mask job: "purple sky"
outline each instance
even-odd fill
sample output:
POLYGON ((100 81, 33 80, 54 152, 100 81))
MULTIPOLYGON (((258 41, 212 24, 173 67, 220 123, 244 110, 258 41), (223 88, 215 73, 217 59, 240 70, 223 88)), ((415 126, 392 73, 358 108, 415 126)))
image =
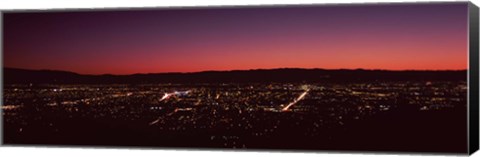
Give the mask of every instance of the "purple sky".
POLYGON ((335 5, 291 7, 258 7, 167 9, 118 11, 70 12, 6 13, 4 17, 4 66, 31 69, 48 69, 72 71, 84 74, 119 74, 169 72, 188 72, 210 70, 221 70, 296 67, 300 68, 353 69, 357 68, 399 70, 411 69, 418 70, 454 70, 467 68, 467 2, 453 3, 369 5, 335 5))

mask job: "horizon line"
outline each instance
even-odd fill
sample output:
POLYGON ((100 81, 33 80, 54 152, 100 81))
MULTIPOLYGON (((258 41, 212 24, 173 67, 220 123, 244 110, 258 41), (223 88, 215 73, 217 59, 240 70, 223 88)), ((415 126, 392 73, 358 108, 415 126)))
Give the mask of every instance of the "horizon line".
POLYGON ((176 73, 177 74, 190 74, 194 73, 211 72, 224 72, 243 71, 264 70, 270 70, 291 69, 312 70, 355 70, 376 71, 392 71, 396 72, 409 71, 466 71, 469 69, 414 69, 400 69, 402 70, 396 69, 377 69, 355 68, 337 68, 333 69, 321 68, 304 68, 294 67, 272 68, 266 68, 246 69, 242 69, 220 70, 204 70, 200 71, 184 72, 153 72, 141 73, 119 74, 105 73, 99 74, 95 74, 79 73, 74 71, 66 70, 44 69, 32 69, 24 68, 8 67, 4 66, 3 69, 9 68, 12 69, 28 70, 37 71, 51 71, 68 72, 77 74, 82 75, 95 75, 99 76, 104 75, 108 75, 123 76, 132 75, 153 74, 172 74, 176 73))

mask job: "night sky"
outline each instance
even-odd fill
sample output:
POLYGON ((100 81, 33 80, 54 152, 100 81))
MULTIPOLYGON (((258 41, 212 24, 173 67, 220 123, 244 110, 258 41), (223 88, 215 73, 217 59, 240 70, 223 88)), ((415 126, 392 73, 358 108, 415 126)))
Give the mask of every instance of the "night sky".
POLYGON ((454 70, 467 69, 467 26, 467 2, 455 3, 370 5, 332 5, 276 7, 209 8, 171 9, 160 8, 123 11, 75 11, 34 12, 26 13, 14 12, 4 14, 4 67, 31 69, 45 69, 70 71, 85 74, 120 74, 174 72, 191 72, 211 70, 240 70, 251 69, 292 68, 357 69, 416 70, 454 70))

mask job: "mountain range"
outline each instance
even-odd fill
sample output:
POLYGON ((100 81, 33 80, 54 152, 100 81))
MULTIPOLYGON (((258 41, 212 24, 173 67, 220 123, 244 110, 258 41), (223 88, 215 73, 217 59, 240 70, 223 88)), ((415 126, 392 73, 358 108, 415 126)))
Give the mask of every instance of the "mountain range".
POLYGON ((122 75, 112 75, 108 74, 100 75, 85 75, 67 71, 49 70, 32 70, 4 67, 3 72, 4 84, 25 83, 47 83, 70 84, 99 84, 122 83, 134 84, 149 83, 224 83, 275 82, 358 82, 381 81, 466 81, 467 75, 467 70, 438 70, 434 71, 424 70, 410 70, 400 71, 378 70, 352 69, 339 69, 335 70, 319 69, 286 68, 274 69, 237 70, 227 71, 210 71, 183 73, 155 73, 122 75))

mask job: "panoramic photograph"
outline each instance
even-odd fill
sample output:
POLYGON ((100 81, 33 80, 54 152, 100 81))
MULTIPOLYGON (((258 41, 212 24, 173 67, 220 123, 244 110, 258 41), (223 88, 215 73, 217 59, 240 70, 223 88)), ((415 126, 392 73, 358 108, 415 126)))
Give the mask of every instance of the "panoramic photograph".
POLYGON ((468 2, 427 3, 265 6, 161 8, 102 10, 67 10, 7 12, 3 14, 3 95, 1 108, 3 124, 3 142, 7 145, 19 145, 156 148, 315 151, 357 151, 466 153, 468 146, 467 128, 468 2))

